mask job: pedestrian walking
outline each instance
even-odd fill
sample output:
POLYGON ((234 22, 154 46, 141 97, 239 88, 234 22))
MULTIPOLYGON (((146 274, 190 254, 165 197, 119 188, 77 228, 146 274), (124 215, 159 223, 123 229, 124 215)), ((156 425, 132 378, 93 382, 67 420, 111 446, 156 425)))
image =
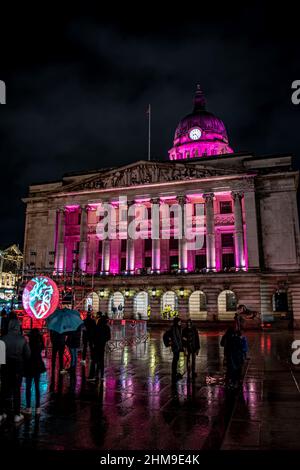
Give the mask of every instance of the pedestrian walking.
POLYGON ((89 380, 98 380, 100 372, 100 379, 103 380, 104 378, 104 369, 105 351, 105 347, 107 343, 111 338, 111 332, 110 328, 108 324, 108 316, 101 316, 96 325, 95 332, 95 341, 94 358, 91 365, 90 375, 89 380))
POLYGON ((181 325, 181 320, 179 317, 175 317, 173 321, 173 325, 169 331, 169 343, 171 347, 173 355, 172 366, 172 383, 175 384, 177 380, 181 379, 182 375, 177 372, 178 363, 181 350, 183 352, 182 332, 181 325))
POLYGON ((31 354, 29 360, 25 364, 26 390, 26 408, 24 411, 25 414, 32 414, 31 399, 32 384, 34 381, 35 389, 35 397, 36 415, 40 415, 40 375, 46 371, 46 367, 42 358, 42 352, 44 349, 44 341, 39 329, 35 328, 30 331, 29 336, 29 345, 31 354))
POLYGON ((199 353, 200 349, 200 343, 199 336, 197 328, 193 324, 192 319, 188 319, 186 327, 182 330, 183 346, 186 357, 186 362, 188 378, 189 380, 191 372, 193 381, 197 376, 196 371, 196 357, 199 353))
POLYGON ((16 425, 21 422, 25 417, 21 414, 21 387, 25 363, 30 357, 30 348, 25 338, 21 333, 20 324, 17 319, 12 319, 9 323, 7 335, 3 336, 1 340, 5 343, 6 353, 6 364, 1 366, 1 382, 0 405, 0 423, 4 421, 7 417, 7 401, 13 396, 14 421, 16 425))
POLYGON ((78 330, 72 331, 67 333, 66 345, 68 346, 71 356, 71 362, 70 366, 69 371, 75 373, 76 371, 77 364, 78 350, 80 348, 81 334, 81 326, 80 326, 76 329, 78 330))
POLYGON ((90 356, 91 360, 94 352, 94 344, 95 336, 96 322, 92 315, 92 311, 88 311, 87 314, 86 318, 84 321, 84 325, 82 329, 82 339, 83 347, 81 364, 84 365, 86 364, 86 361, 87 351, 89 347, 90 356))
POLYGON ((229 327, 225 334, 223 336, 221 340, 221 344, 224 348, 224 354, 226 366, 226 385, 230 388, 237 388, 239 385, 241 377, 242 369, 244 361, 243 345, 239 332, 235 331, 234 327, 229 327))
POLYGON ((4 336, 7 335, 8 331, 8 327, 9 319, 6 310, 3 308, 1 312, 0 321, 0 336, 4 336))
POLYGON ((51 368, 52 373, 51 375, 53 384, 54 382, 56 367, 56 358, 58 354, 59 362, 59 371, 61 374, 66 373, 65 369, 64 368, 64 362, 65 340, 65 335, 57 332, 53 330, 50 330, 50 338, 52 345, 52 353, 51 368))

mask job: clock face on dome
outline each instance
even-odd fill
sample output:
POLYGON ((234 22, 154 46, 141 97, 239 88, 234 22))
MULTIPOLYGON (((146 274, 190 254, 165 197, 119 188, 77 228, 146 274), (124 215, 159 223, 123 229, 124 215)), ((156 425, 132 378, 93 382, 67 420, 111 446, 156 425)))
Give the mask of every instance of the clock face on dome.
POLYGON ((194 128, 190 130, 189 135, 190 139, 193 140, 199 140, 202 134, 201 129, 199 128, 194 128))

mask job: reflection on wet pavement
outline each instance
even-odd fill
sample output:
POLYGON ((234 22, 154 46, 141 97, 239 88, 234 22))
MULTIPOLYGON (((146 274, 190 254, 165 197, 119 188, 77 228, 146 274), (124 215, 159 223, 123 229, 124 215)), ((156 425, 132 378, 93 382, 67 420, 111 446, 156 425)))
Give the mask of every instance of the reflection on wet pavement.
POLYGON ((251 357, 244 379, 243 390, 238 396, 237 402, 221 449, 232 450, 238 449, 247 450, 267 450, 271 449, 300 450, 300 395, 299 390, 300 366, 291 365, 291 357, 292 351, 291 346, 293 341, 300 338, 300 332, 273 332, 253 336, 252 340, 251 357))
POLYGON ((290 366, 287 362, 292 338, 276 333, 249 333, 250 352, 243 392, 238 395, 226 392, 223 380, 223 350, 219 345, 222 332, 206 332, 201 335, 201 352, 197 359, 197 378, 195 384, 188 382, 184 370, 184 360, 182 356, 180 364, 183 379, 178 382, 176 389, 171 389, 170 376, 172 355, 162 342, 162 330, 153 328, 149 333, 149 343, 127 346, 122 350, 113 350, 108 354, 105 381, 97 386, 86 381, 86 369, 78 366, 76 379, 69 376, 59 376, 52 390, 48 374, 44 374, 42 382, 42 413, 39 419, 31 418, 16 429, 8 423, 0 429, 1 446, 12 443, 15 447, 58 450, 89 449, 129 450, 146 449, 219 449, 223 443, 223 448, 252 448, 272 446, 275 441, 271 429, 263 425, 273 419, 274 430, 282 418, 292 419, 300 414, 299 394, 292 379, 290 366), (265 434, 262 438, 262 428, 265 434))

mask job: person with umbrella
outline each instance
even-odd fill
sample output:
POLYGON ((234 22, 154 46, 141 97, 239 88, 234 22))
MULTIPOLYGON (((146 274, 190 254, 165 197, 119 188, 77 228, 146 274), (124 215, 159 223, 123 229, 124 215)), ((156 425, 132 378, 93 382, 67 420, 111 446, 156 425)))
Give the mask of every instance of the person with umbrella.
MULTIPOLYGON (((52 315, 50 315, 46 321, 47 326, 50 331, 51 339, 55 339, 52 345, 56 348, 52 352, 52 373, 55 373, 55 364, 57 351, 58 351, 60 360, 60 372, 63 373, 65 372, 63 366, 63 357, 65 346, 65 335, 72 332, 76 332, 83 323, 81 319, 80 314, 77 310, 73 310, 66 308, 61 309, 57 309, 52 315), (54 360, 53 357, 54 352, 55 353, 54 360)), ((76 356, 77 358, 77 351, 76 356)))

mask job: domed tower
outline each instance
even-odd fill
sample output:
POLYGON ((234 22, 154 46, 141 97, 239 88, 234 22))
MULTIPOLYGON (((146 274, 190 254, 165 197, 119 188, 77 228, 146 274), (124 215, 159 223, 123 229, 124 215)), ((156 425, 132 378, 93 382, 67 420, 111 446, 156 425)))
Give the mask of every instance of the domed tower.
POLYGON ((229 145, 227 133, 225 126, 222 120, 206 110, 205 98, 199 84, 197 88, 194 100, 194 110, 180 121, 175 132, 173 148, 169 149, 169 160, 178 160, 190 158, 196 158, 204 156, 209 156, 232 153, 234 152, 229 145))

